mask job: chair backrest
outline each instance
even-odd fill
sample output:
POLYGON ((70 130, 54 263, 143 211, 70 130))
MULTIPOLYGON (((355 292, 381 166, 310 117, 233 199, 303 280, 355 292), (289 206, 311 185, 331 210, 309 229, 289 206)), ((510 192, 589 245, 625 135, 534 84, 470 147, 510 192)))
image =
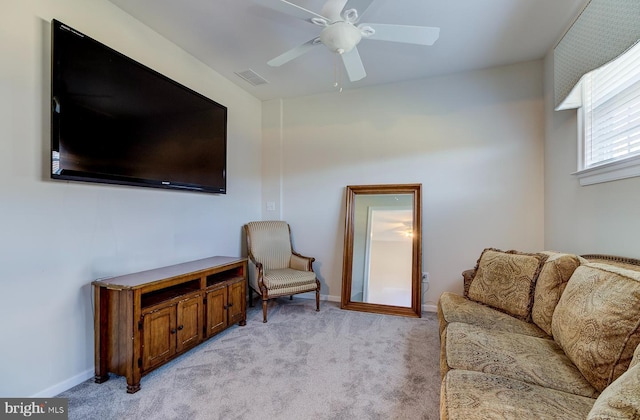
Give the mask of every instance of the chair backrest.
POLYGON ((256 261, 262 263, 266 270, 288 268, 290 265, 292 251, 289 225, 283 221, 260 221, 258 222, 250 222, 245 226, 247 236, 248 250, 256 261))

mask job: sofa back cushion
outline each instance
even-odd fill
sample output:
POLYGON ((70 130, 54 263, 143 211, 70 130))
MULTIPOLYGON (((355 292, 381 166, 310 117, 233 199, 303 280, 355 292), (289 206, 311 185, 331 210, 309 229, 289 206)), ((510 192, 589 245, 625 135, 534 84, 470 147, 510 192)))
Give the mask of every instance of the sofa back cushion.
POLYGON ((640 346, 638 346, 628 370, 615 381, 605 389, 597 399, 587 418, 588 420, 605 419, 635 419, 640 418, 640 346))
POLYGON ((552 335, 552 317, 556 307, 570 277, 582 261, 587 261, 576 255, 552 252, 542 252, 548 256, 539 274, 535 289, 532 311, 532 321, 549 335, 552 335))
POLYGON ((554 338, 588 381, 599 391, 603 390, 623 373, 627 370, 635 349, 640 342, 640 272, 598 263, 587 263, 577 268, 571 277, 559 301, 552 318, 552 332, 554 338))
POLYGON ((529 321, 531 316, 531 310, 535 285, 542 266, 548 256, 541 254, 531 254, 514 251, 503 251, 487 247, 482 253, 477 264, 474 277, 469 288, 469 298, 507 313, 520 319, 529 321))

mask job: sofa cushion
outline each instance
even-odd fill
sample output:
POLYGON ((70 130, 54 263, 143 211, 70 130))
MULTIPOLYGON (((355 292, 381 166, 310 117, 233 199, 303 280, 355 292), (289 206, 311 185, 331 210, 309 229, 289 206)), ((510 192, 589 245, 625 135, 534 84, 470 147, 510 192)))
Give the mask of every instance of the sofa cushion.
POLYGON ((529 254, 516 251, 504 251, 488 248, 482 252, 477 264, 474 277, 469 288, 469 298, 475 301, 480 302, 505 312, 523 320, 529 320, 531 315, 531 309, 533 302, 534 289, 541 267, 547 256, 542 254, 529 254))
POLYGON ((549 338, 549 335, 535 324, 524 321, 480 303, 468 299, 460 295, 448 292, 444 292, 438 300, 437 309, 439 319, 440 333, 446 328, 447 324, 453 322, 461 322, 481 326, 485 328, 528 335, 536 337, 549 338))
POLYGON ((576 255, 551 252, 542 252, 549 256, 542 267, 536 283, 532 312, 532 321, 549 335, 553 334, 551 325, 553 313, 569 279, 577 267, 581 264, 581 260, 587 262, 576 255))
POLYGON ((520 420, 557 419, 569 420, 574 419, 585 419, 595 400, 590 398, 575 395, 531 384, 497 375, 460 370, 453 370, 448 372, 441 385, 440 417, 443 420, 499 419, 516 419, 520 420))
POLYGON ((508 332, 487 330, 481 327, 460 323, 450 323, 446 331, 446 362, 449 368, 490 373, 553 389, 591 398, 596 398, 600 394, 585 378, 553 340, 527 336, 508 332))
POLYGON ((570 279, 560 299, 552 318, 552 330, 554 338, 573 362, 592 385, 600 392, 627 370, 635 349, 640 342, 640 272, 599 263, 590 263, 579 266, 570 279))
POLYGON ((604 390, 595 403, 587 418, 590 420, 603 419, 636 419, 640 418, 640 346, 638 346, 629 369, 604 390))

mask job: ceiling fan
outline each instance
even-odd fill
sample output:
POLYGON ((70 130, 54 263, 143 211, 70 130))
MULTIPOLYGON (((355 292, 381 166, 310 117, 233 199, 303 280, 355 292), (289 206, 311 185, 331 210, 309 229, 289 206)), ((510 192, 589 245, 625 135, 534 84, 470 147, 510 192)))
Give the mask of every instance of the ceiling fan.
POLYGON ((278 67, 310 51, 316 46, 321 44, 340 56, 349 78, 352 82, 360 80, 367 76, 356 45, 363 39, 389 41, 431 46, 438 39, 440 29, 433 27, 414 26, 373 23, 360 23, 360 18, 365 12, 374 0, 327 0, 319 14, 285 0, 252 0, 256 3, 306 21, 323 28, 318 36, 268 61, 269 66, 278 67))

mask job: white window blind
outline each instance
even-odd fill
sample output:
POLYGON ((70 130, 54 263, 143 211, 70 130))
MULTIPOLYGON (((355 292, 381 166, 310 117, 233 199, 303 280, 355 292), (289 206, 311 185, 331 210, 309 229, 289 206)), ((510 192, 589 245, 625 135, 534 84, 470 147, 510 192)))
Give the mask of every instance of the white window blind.
POLYGON ((582 80, 582 98, 584 125, 584 164, 582 169, 587 169, 628 158, 633 156, 640 155, 640 42, 614 61, 585 75, 582 80))

